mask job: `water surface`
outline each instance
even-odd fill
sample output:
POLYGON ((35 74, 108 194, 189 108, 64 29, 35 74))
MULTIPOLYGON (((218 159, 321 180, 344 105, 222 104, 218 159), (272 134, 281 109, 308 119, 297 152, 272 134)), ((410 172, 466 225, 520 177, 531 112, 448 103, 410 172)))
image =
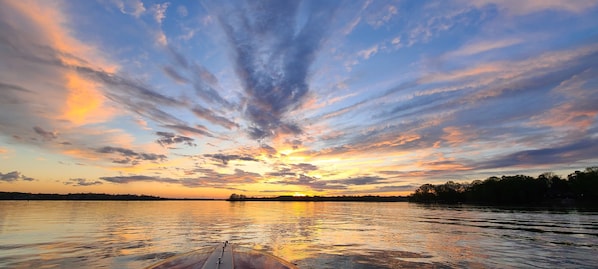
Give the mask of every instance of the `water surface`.
POLYGON ((0 268, 142 268, 168 257, 227 240, 243 246, 264 250, 297 264, 301 269, 320 268, 541 268, 595 268, 598 260, 598 213, 573 210, 536 210, 506 209, 466 206, 429 206, 407 203, 329 202, 246 202, 200 201, 0 201, 0 268))

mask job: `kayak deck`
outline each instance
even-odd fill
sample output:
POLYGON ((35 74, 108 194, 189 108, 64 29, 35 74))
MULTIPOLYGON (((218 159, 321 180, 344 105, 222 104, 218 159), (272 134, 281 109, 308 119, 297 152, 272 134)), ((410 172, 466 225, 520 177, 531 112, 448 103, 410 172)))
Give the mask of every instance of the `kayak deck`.
POLYGON ((249 249, 236 246, 227 242, 225 242, 213 247, 205 248, 171 257, 159 263, 146 268, 147 269, 239 269, 299 269, 290 263, 272 255, 254 250, 249 249))

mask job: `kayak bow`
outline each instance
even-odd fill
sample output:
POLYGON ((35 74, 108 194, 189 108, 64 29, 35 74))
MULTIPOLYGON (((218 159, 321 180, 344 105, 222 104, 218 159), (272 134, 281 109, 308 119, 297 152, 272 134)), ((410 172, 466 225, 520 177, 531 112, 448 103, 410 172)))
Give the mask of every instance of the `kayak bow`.
POLYGON ((234 246, 227 241, 214 247, 205 248, 171 257, 159 263, 146 268, 147 269, 238 269, 298 269, 296 266, 280 258, 263 252, 236 246, 234 246))

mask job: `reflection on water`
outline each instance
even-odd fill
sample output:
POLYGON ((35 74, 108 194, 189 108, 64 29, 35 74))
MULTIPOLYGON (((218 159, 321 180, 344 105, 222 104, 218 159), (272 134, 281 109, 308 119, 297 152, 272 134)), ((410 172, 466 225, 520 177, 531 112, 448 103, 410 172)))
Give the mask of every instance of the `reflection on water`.
POLYGON ((231 203, 223 201, 155 201, 129 202, 107 201, 96 202, 82 201, 0 201, 0 268, 141 268, 176 254, 186 252, 227 240, 243 246, 263 250, 290 261, 302 268, 500 268, 540 267, 591 268, 598 264, 598 216, 597 212, 512 210, 462 206, 455 207, 427 206, 405 203, 307 202, 239 202, 231 203))

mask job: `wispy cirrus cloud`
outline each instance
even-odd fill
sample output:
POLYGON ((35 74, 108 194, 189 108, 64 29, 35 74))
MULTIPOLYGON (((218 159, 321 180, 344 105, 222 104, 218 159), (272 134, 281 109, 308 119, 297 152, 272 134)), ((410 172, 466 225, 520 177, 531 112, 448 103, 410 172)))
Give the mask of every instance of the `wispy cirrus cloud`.
POLYGON ((10 18, 14 21, 25 21, 32 20, 37 23, 21 25, 32 25, 30 31, 21 31, 23 26, 16 26, 10 23, 0 29, 2 36, 15 36, 16 38, 1 41, 11 49, 2 51, 2 58, 16 66, 36 66, 35 69, 14 70, 0 77, 3 88, 7 88, 10 99, 32 101, 26 95, 34 94, 45 101, 35 110, 30 109, 31 104, 23 102, 15 108, 19 113, 18 117, 4 117, 0 119, 8 132, 14 132, 21 136, 25 136, 26 130, 20 122, 28 122, 36 124, 35 132, 46 139, 50 138, 51 132, 41 129, 42 122, 48 119, 52 120, 53 132, 69 136, 68 124, 75 124, 82 126, 89 124, 106 122, 118 114, 134 113, 144 118, 154 120, 166 127, 172 126, 175 131, 182 129, 201 135, 211 135, 207 129, 200 130, 166 111, 164 107, 186 108, 186 103, 182 101, 164 94, 142 81, 117 72, 114 64, 108 64, 103 60, 97 60, 100 53, 95 53, 90 47, 73 38, 68 34, 69 30, 53 21, 46 22, 46 18, 53 17, 61 21, 65 20, 58 7, 48 6, 41 11, 43 16, 33 19, 23 5, 10 2, 10 7, 17 11, 4 18, 10 18), (13 81, 16 73, 31 74, 32 80, 13 81), (54 33, 48 36, 27 34, 37 31, 54 33), (117 112, 115 103, 126 110, 117 112), (56 87, 44 85, 57 85, 56 87))
POLYGON ((254 139, 261 139, 272 136, 278 132, 296 134, 301 133, 301 127, 285 118, 287 113, 295 109, 304 101, 309 90, 308 81, 308 71, 325 37, 326 27, 329 23, 334 7, 314 5, 310 7, 310 14, 305 22, 298 26, 299 2, 287 3, 273 1, 266 5, 250 2, 241 8, 237 7, 229 7, 225 10, 220 10, 219 19, 221 25, 233 50, 235 71, 237 76, 240 80, 247 98, 244 114, 251 123, 249 130, 250 137, 254 139), (299 27, 297 31, 287 31, 299 27))
POLYGON ((449 57, 453 57, 470 56, 491 51, 505 48, 522 43, 523 40, 516 38, 509 38, 502 40, 482 40, 466 44, 460 48, 454 51, 449 52, 446 56, 449 57))
MULTIPOLYGON (((18 105, 12 107, 20 116, 21 121, 27 118, 30 123, 36 123, 35 118, 42 118, 56 120, 68 120, 70 124, 82 125, 90 123, 98 123, 112 118, 115 112, 108 107, 106 98, 102 95, 98 85, 64 66, 90 66, 91 61, 98 69, 115 70, 115 65, 111 63, 98 51, 72 37, 69 30, 63 26, 67 24, 67 18, 62 12, 58 3, 50 3, 43 5, 27 1, 5 1, 2 5, 2 18, 0 22, 0 36, 12 38, 2 38, 0 41, 5 49, 0 51, 0 56, 4 62, 15 68, 4 70, 0 76, 0 82, 8 91, 3 91, 2 96, 7 95, 7 100, 13 100, 18 105), (30 109, 32 97, 43 101, 35 110, 30 109), (28 80, 18 79, 23 75, 29 76, 28 80)), ((24 132, 23 126, 16 122, 11 122, 9 118, 2 118, 3 125, 10 126, 14 130, 24 132)))
POLYGON ((237 107, 237 104, 222 97, 221 93, 223 90, 219 83, 218 78, 206 67, 183 55, 176 49, 172 47, 168 47, 168 53, 173 62, 173 66, 164 66, 163 69, 164 73, 170 78, 176 82, 182 84, 191 84, 197 96, 207 103, 210 104, 216 105, 227 110, 233 109, 237 107))
POLYGON ((477 163, 477 168, 486 169, 508 167, 531 167, 541 165, 548 165, 575 162, 581 160, 595 158, 598 147, 598 139, 594 138, 590 138, 577 141, 573 141, 566 144, 559 144, 549 147, 523 150, 494 158, 490 160, 477 163))
POLYGON ((214 124, 215 124, 219 125, 228 129, 239 127, 239 124, 236 123, 224 117, 216 115, 213 110, 207 109, 198 105, 193 108, 192 111, 195 115, 208 121, 214 124))
POLYGON ((551 10, 555 10, 566 11, 576 13, 580 13, 586 11, 591 8, 598 6, 598 2, 591 0, 568 1, 562 0, 539 1, 529 0, 499 0, 501 1, 493 0, 475 0, 473 1, 467 1, 468 3, 479 7, 496 6, 507 11, 509 14, 518 15, 524 15, 536 12, 551 10))

